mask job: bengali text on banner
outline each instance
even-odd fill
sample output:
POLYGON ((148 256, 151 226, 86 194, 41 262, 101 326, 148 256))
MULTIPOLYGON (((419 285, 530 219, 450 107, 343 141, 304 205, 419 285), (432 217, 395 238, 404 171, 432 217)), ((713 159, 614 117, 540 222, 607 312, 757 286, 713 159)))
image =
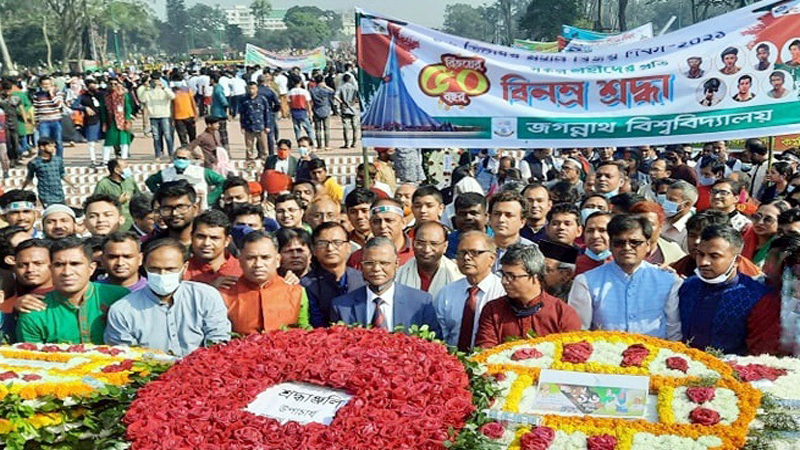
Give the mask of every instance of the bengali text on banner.
POLYGON ((246 44, 245 60, 245 64, 249 66, 254 65, 273 67, 289 70, 295 67, 299 67, 304 72, 309 72, 315 69, 324 69, 326 65, 326 56, 324 47, 320 47, 306 53, 299 55, 282 55, 268 51, 252 44, 246 44))

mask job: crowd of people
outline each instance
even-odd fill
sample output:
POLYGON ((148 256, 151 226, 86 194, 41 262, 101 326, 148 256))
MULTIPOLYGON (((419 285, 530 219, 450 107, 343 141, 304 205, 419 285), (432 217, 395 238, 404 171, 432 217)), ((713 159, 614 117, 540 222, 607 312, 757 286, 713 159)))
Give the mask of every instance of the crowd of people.
MULTIPOLYGON (((238 75, 225 71, 151 73, 136 88, 127 77, 82 78, 86 88, 71 104, 52 78, 43 77, 30 97, 17 80, 4 80, 0 106, 5 110, 12 98, 31 100, 38 132, 37 155, 28 162, 28 176, 21 189, 7 190, 0 198, 4 228, 0 229, 0 273, 3 334, 8 341, 139 345, 182 356, 203 345, 288 326, 324 327, 339 322, 393 329, 425 324, 442 339, 464 351, 497 345, 511 338, 587 329, 625 330, 735 354, 785 353, 797 330, 781 328, 781 289, 786 269, 800 263, 800 151, 791 148, 774 158, 760 139, 746 140, 744 151, 733 155, 724 141, 710 142, 695 150, 692 145, 552 149, 538 148, 515 153, 497 149, 464 149, 448 183, 426 184, 419 149, 376 148, 374 161, 359 164, 355 183, 343 187, 312 149, 328 147, 329 116, 335 111, 353 129, 346 146, 356 144, 357 85, 350 67, 338 72, 302 74, 249 69, 238 75), (84 114, 83 130, 87 137, 105 133, 102 160, 108 172, 77 210, 66 205, 64 188, 75 184, 65 173, 56 114, 63 103, 84 114), (149 175, 142 187, 133 180, 129 161, 130 123, 141 110, 156 140, 156 157, 169 156, 170 166, 149 175), (262 169, 259 179, 244 179, 227 164, 225 122, 238 116, 247 142, 247 162, 262 169), (294 121, 294 140, 279 136, 275 121, 284 116, 294 121), (194 119, 206 115, 206 130, 195 135, 194 119), (182 145, 173 150, 172 127, 176 128, 182 145), (319 111, 318 99, 323 98, 328 115, 319 111)), ((14 161, 34 144, 17 127, 16 146, 6 145, 14 161)), ((6 132, 13 127, 6 112, 6 132)))

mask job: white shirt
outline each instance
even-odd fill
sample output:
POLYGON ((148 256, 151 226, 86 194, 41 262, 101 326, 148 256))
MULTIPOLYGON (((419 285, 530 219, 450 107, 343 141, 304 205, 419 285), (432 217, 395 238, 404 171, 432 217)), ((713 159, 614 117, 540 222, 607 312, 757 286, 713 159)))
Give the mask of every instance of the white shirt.
MULTIPOLYGON (((437 319, 443 332, 443 340, 449 344, 454 345, 458 344, 464 307, 469 295, 470 284, 465 277, 442 288, 436 297, 434 303, 437 319)), ((471 345, 474 345, 474 341, 477 331, 482 308, 491 301, 506 295, 505 289, 502 285, 500 277, 491 273, 478 283, 478 294, 477 304, 472 331, 471 345)))
POLYGON ((288 95, 288 78, 282 73, 281 73, 274 77, 274 81, 278 88, 278 95, 288 95))
POLYGON ((235 77, 231 79, 231 95, 236 96, 241 95, 245 95, 246 93, 247 84, 245 80, 239 77, 235 77))
POLYGON ((285 159, 277 158, 274 169, 277 172, 285 174, 288 174, 289 170, 289 158, 285 159))
POLYGON ((201 93, 205 96, 209 97, 213 95, 213 89, 210 84, 210 77, 207 75, 199 75, 197 82, 197 88, 196 92, 201 93))
POLYGON ((670 223, 667 221, 661 234, 662 237, 678 244, 685 253, 688 253, 688 233, 686 227, 687 222, 694 214, 690 211, 674 223, 670 223))
POLYGON ((369 325, 371 324, 375 309, 375 299, 380 298, 384 301, 381 305, 381 310, 385 317, 387 330, 392 331, 394 327, 393 314, 393 299, 395 291, 395 284, 393 281, 391 285, 386 291, 379 295, 375 294, 367 285, 367 312, 366 319, 369 325))
POLYGON ((230 78, 226 76, 220 76, 219 81, 220 86, 222 86, 224 95, 227 97, 231 95, 231 91, 230 86, 231 78, 230 78))

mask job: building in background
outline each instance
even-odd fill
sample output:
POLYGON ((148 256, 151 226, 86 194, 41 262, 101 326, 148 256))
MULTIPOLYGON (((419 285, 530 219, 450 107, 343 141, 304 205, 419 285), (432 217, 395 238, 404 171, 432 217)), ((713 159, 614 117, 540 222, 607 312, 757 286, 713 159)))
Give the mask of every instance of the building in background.
POLYGON ((257 29, 270 30, 274 31, 279 30, 283 30, 287 28, 284 22, 284 18, 287 11, 286 9, 273 9, 268 17, 264 19, 263 25, 258 26, 249 5, 234 5, 236 6, 223 8, 227 23, 230 25, 236 25, 240 27, 244 35, 248 37, 253 37, 257 29))

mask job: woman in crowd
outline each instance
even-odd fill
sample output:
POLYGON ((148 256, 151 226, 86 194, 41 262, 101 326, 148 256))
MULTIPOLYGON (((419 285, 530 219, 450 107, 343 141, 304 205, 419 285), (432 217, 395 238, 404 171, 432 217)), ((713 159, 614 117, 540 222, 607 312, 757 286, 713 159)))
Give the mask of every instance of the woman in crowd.
POLYGON ((790 163, 782 161, 774 163, 767 173, 766 180, 769 184, 762 189, 759 197, 760 203, 768 203, 773 201, 778 197, 782 198, 786 197, 789 193, 787 189, 793 174, 793 169, 790 163))
POLYGON ((762 204, 752 218, 753 226, 746 229, 743 234, 744 244, 742 255, 751 260, 759 267, 763 266, 772 242, 778 233, 778 216, 784 211, 788 210, 790 206, 786 201, 778 201, 772 203, 762 204))

